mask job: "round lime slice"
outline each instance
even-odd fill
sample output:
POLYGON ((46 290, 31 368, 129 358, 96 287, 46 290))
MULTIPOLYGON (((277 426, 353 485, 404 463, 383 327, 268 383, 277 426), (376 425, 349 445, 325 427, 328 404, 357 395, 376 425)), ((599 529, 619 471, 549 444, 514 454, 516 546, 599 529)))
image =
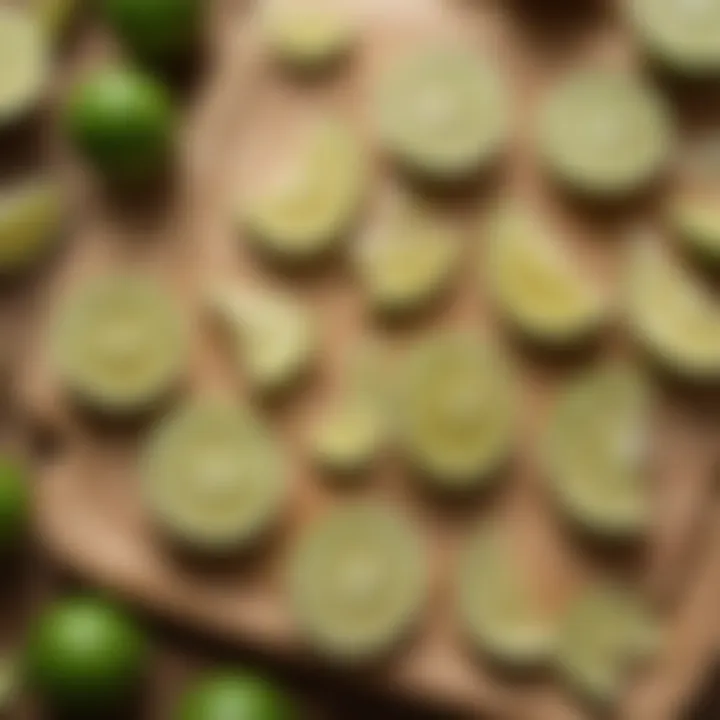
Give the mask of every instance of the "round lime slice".
POLYGON ((494 348, 469 335, 447 333, 422 341, 412 349, 403 363, 398 366, 398 402, 397 415, 399 440, 406 457, 434 487, 445 490, 466 490, 486 483, 492 474, 507 458, 511 449, 514 425, 515 401, 508 365, 494 348))
POLYGON ((649 484, 646 471, 647 467, 651 401, 646 384, 636 372, 625 366, 608 365, 584 374, 570 382, 562 392, 551 416, 545 444, 546 471, 555 496, 568 517, 590 531, 609 538, 633 536, 646 530, 650 519, 649 484))
POLYGON ((387 507, 363 503, 341 506, 309 527, 293 552, 290 567, 290 584, 292 607, 299 624, 314 647, 322 653, 344 661, 370 660, 388 651, 407 634, 418 617, 425 601, 427 580, 423 548, 413 527, 387 507))
POLYGON ((117 273, 92 278, 75 288, 61 304, 56 313, 51 330, 51 357, 59 379, 83 404, 110 413, 130 413, 146 410, 177 386, 186 367, 187 355, 186 329, 179 311, 165 289, 147 275, 117 273))
POLYGON ((149 439, 145 449, 143 466, 144 492, 150 512, 159 524, 173 538, 189 548, 207 552, 221 552, 242 548, 254 543, 279 515, 285 496, 286 482, 282 452, 267 430, 243 408, 218 401, 198 401, 176 411, 162 422, 149 439))
POLYGON ((388 151, 411 169, 438 180, 453 180, 475 173, 490 163, 497 155, 506 140, 508 120, 508 104, 500 78, 487 62, 470 51, 449 47, 435 47, 422 49, 397 61, 381 79, 376 102, 377 122, 381 139, 388 151))
POLYGON ((551 90, 541 110, 539 132, 539 150, 544 162, 554 176, 574 190, 586 195, 603 198, 613 198, 627 195, 644 187, 657 176, 668 160, 674 134, 668 111, 661 97, 651 88, 633 76, 615 71, 582 69, 572 71, 551 90))

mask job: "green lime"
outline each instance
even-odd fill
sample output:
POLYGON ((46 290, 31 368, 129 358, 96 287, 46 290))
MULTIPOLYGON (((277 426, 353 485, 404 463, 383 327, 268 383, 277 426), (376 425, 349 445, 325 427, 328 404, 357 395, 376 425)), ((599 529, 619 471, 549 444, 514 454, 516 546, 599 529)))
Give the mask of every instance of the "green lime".
POLYGON ((151 78, 130 69, 112 68, 100 71, 80 84, 71 96, 66 112, 66 125, 72 142, 89 161, 110 178, 118 180, 139 181, 155 174, 163 167, 168 156, 174 135, 174 115, 170 98, 164 87, 151 78))
POLYGON ((28 652, 28 672, 31 685, 53 709, 78 715, 108 710, 124 700, 136 689, 145 668, 146 647, 143 636, 132 620, 116 607, 103 601, 87 597, 61 600, 48 610, 39 619, 30 640, 28 652))
POLYGON ((195 43, 201 27, 202 0, 104 0, 105 12, 111 25, 125 43, 139 56, 153 62, 161 62, 171 60, 186 53, 195 43))
POLYGON ((30 492, 25 470, 15 461, 7 457, 0 457, 0 554, 9 551, 17 544, 27 525, 30 507, 30 492))
POLYGON ((288 720, 297 717, 297 713, 288 697, 270 682, 254 675, 224 673, 207 677, 189 689, 181 699, 174 720, 288 720))

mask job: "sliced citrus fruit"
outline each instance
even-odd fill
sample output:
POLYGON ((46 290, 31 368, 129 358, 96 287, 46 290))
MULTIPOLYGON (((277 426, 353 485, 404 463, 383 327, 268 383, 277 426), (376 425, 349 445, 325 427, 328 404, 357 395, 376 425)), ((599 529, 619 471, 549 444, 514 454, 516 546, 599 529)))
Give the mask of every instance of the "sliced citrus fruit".
POLYGON ((690 274, 673 260, 669 252, 658 243, 644 238, 633 245, 629 271, 629 305, 628 312, 631 328, 644 346, 662 364, 674 372, 689 379, 710 380, 720 376, 720 304, 690 274))
POLYGON ((446 333, 418 342, 398 369, 398 431, 402 447, 407 458, 436 487, 449 490, 470 489, 484 483, 507 457, 511 449, 515 410, 514 394, 508 365, 495 349, 471 336, 458 333, 446 333))
POLYGON ((673 70, 690 74, 704 74, 720 72, 720 2, 716 0, 633 0, 629 4, 629 14, 639 38, 653 57, 673 70))
POLYGON ((536 666, 549 658, 554 640, 553 622, 538 608, 530 590, 526 585, 521 569, 513 558, 509 543, 498 528, 483 525, 472 537, 461 554, 458 577, 460 614, 467 633, 478 648, 503 664, 514 667, 536 666))
POLYGON ((382 141, 389 152, 410 168, 434 179, 450 180, 469 175, 481 169, 494 159, 506 140, 508 120, 508 103, 502 83, 495 71, 486 61, 467 50, 449 47, 433 47, 422 49, 399 59, 381 80, 377 100, 377 122, 382 141))
POLYGON ((328 3, 309 2, 304 3, 290 2, 286 0, 275 0, 266 10, 264 20, 264 32, 267 43, 272 53, 282 62, 291 67, 303 70, 325 67, 339 59, 349 51, 355 39, 355 29, 349 19, 328 3))
POLYGON ((593 702, 607 704, 614 702, 625 688, 631 672, 637 665, 648 660, 656 650, 660 641, 660 629, 657 619, 641 598, 629 590, 610 584, 598 584, 585 590, 572 602, 560 624, 556 646, 555 659, 558 671, 573 690, 593 702))
POLYGON ((43 258, 51 249, 60 236, 64 210, 59 185, 49 180, 39 179, 26 182, 0 193, 0 274, 12 274, 23 271, 43 258))
POLYGON ((524 334, 536 340, 553 344, 571 344, 586 337, 598 329, 606 315, 607 304, 601 293, 543 228, 541 221, 530 213, 518 208, 507 208, 498 213, 490 229, 487 271, 491 291, 500 310, 513 325, 524 334))
POLYGON ((656 177, 668 160, 674 134, 668 111, 658 94, 633 76, 616 71, 582 69, 573 71, 559 82, 550 92, 541 110, 539 133, 539 148, 544 163, 558 179, 580 193, 603 198, 624 196, 642 188, 656 177))
POLYGON ((117 273, 96 277, 77 286, 62 303, 55 318, 51 334, 52 360, 61 382, 85 404, 104 411, 124 413, 145 410, 177 385, 186 367, 187 355, 187 334, 181 316, 171 297, 164 288, 149 277, 141 274, 117 273))
POLYGON ((182 544, 206 552, 221 552, 245 547, 255 541, 279 515, 285 495, 285 471, 281 450, 265 428, 246 409, 214 400, 194 401, 165 419, 151 436, 145 449, 143 467, 144 491, 150 511, 161 527, 182 544))
POLYGON ((422 544, 412 524, 386 506, 367 503, 352 504, 338 507, 306 529, 293 553, 290 566, 290 585, 292 605, 297 621, 314 647, 322 653, 344 661, 370 660, 388 651, 408 633, 421 612, 426 596, 427 574, 422 544))
POLYGON ((314 359, 317 343, 315 324, 309 311, 299 302, 280 292, 235 286, 222 288, 213 294, 211 301, 230 333, 231 339, 236 345, 239 361, 244 367, 252 384, 260 390, 270 392, 280 390, 295 382, 308 371, 314 359))
POLYGON ((634 535, 647 529, 650 512, 649 487, 646 469, 648 454, 650 412, 652 403, 649 389, 638 373, 626 366, 610 364, 588 372, 575 379, 562 391, 550 420, 545 449, 546 468, 555 497, 570 518, 592 532, 610 537, 634 535))
POLYGON ((362 148, 357 139, 347 127, 337 123, 326 123, 315 130, 305 157, 300 159, 283 186, 265 192, 245 209, 245 219, 254 240, 273 256, 292 261, 305 261, 325 254, 344 238, 356 218, 364 191, 366 175, 362 148))
POLYGON ((357 246, 356 267, 366 294, 372 306, 381 312, 396 313, 418 309, 434 299, 447 287, 458 264, 460 247, 459 239, 449 227, 427 211, 407 205, 395 211, 390 218, 361 240, 357 246))
POLYGON ((670 224, 675 233, 684 244, 700 258, 714 264, 720 263, 720 215, 714 199, 703 194, 692 194, 688 193, 678 197, 671 207, 670 216, 670 224))

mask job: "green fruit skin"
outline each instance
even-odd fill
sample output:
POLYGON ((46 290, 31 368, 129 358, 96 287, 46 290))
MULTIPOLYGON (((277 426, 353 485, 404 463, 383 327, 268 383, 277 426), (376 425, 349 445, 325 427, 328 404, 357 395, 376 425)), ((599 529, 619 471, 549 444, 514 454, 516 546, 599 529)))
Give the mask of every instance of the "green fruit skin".
POLYGON ((226 673, 206 678, 193 687, 182 697, 177 711, 174 716, 174 720, 296 720, 299 716, 290 700, 269 681, 252 675, 226 673))
POLYGON ((101 71, 80 84, 72 94, 65 111, 65 124, 71 141, 81 154, 100 171, 112 179, 138 182, 156 174, 165 166, 174 137, 174 114, 170 98, 163 86, 149 77, 130 69, 111 69, 101 71))
POLYGON ((112 604, 91 597, 79 597, 59 601, 39 618, 29 641, 27 660, 28 679, 31 686, 53 710, 78 716, 105 711, 109 715, 117 706, 130 698, 139 685, 145 669, 147 652, 144 637, 130 618, 112 604))
POLYGON ((164 62, 171 61, 185 54, 194 46, 202 24, 202 10, 203 0, 104 0, 105 15, 113 28, 125 43, 140 57, 152 62, 164 62))
POLYGON ((15 548, 21 539, 27 527, 30 513, 30 490, 27 476, 25 470, 17 463, 10 458, 0 457, 0 555, 6 554, 15 548))

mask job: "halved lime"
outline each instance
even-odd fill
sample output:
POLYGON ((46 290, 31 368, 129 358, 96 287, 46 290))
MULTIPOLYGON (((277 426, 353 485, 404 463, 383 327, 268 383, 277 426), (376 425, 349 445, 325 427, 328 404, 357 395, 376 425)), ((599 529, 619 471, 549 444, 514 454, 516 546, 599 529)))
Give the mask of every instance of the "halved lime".
POLYGON ((573 690, 591 701, 605 705, 615 701, 627 685, 632 671, 638 664, 647 661, 656 650, 660 641, 660 630, 657 619, 642 599, 635 592, 609 584, 598 584, 583 591, 571 604, 560 624, 556 646, 555 661, 558 671, 573 690))
POLYGON ((701 194, 687 193, 678 197, 671 207, 670 216, 670 224, 675 233, 682 242, 701 259, 713 264, 720 263, 720 214, 714 198, 701 194))
POLYGON ((483 273, 487 276, 493 297, 504 316, 521 332, 538 341, 553 344, 571 344, 585 338, 598 329, 606 316, 607 304, 600 291, 561 247, 544 229, 541 220, 521 208, 505 208, 498 214, 491 225, 487 263, 483 263, 483 273))
POLYGON ((552 413, 545 441, 546 471, 554 493, 564 512, 573 520, 593 532, 610 537, 634 535, 647 529, 650 518, 649 481, 647 470, 651 400, 648 387, 640 375, 630 367, 609 364, 583 374, 570 382, 562 392, 552 413))
POLYGON ((498 528, 483 525, 468 542, 461 555, 458 574, 459 608, 465 631, 480 650, 504 664, 515 667, 536 666, 549 658, 554 642, 554 622, 544 615, 534 599, 504 537, 498 528))
POLYGON ((513 384, 508 364, 496 349, 472 336, 459 333, 444 333, 419 342, 398 367, 398 433, 402 448, 409 461, 437 488, 455 491, 474 488, 485 483, 509 455, 511 449, 515 415, 515 402, 513 384))
POLYGON ((633 76, 616 71, 595 69, 572 70, 551 90, 541 110, 539 132, 539 151, 550 172, 572 189, 591 196, 610 198, 627 195, 644 187, 656 177, 668 160, 674 137, 674 132, 668 111, 663 100, 652 88, 633 76))
POLYGON ((12 274, 21 272, 40 260, 48 253, 60 236, 64 209, 59 186, 51 180, 37 179, 0 191, 0 274, 12 274))
POLYGON ((695 380, 713 380, 720 377, 720 303, 689 272, 680 265, 660 243, 648 238, 636 242, 632 248, 628 275, 629 295, 628 317, 631 328, 645 348, 663 365, 680 376, 695 380))
POLYGON ((151 514, 163 529, 183 545, 207 552, 222 552, 249 546, 277 519, 285 499, 286 479, 283 454, 268 430, 245 408, 214 400, 192 402, 164 419, 147 441, 142 465, 144 494, 151 514))
POLYGON ((137 273, 119 272, 95 277, 82 283, 70 292, 57 310, 51 330, 51 358, 59 380, 86 405, 112 413, 128 413, 146 410, 178 385, 187 365, 187 335, 185 325, 172 297, 164 287, 148 276, 137 273))
POLYGON ((381 80, 376 101, 377 122, 382 142, 390 153, 412 169, 438 180, 451 180, 466 176, 483 168, 495 158, 505 142, 508 128, 508 101, 500 78, 489 63, 469 50, 446 46, 424 48, 398 60, 381 80))
POLYGON ((329 252, 345 235, 356 218, 365 188, 365 159, 361 145, 348 127, 336 122, 325 122, 316 128, 306 154, 275 189, 265 190, 244 209, 244 217, 253 238, 263 250, 278 258, 293 261, 308 261, 329 252))
POLYGON ((675 71, 691 74, 720 73, 720 2, 716 0, 633 0, 629 4, 629 14, 638 37, 652 56, 675 71))
POLYGON ((290 297, 274 291, 232 286, 221 288, 213 294, 211 301, 226 326, 237 349, 238 360, 247 373, 252 384, 261 391, 272 392, 282 389, 298 380, 309 368, 315 357, 317 342, 315 324, 308 309, 290 297))
POLYGON ((386 221, 364 237, 356 247, 355 262, 359 276, 370 304, 379 311, 393 313, 412 311, 430 302, 447 287, 459 262, 460 240, 449 226, 428 212, 416 207, 405 205, 394 211, 386 221))
POLYGON ((427 574, 423 549, 418 535, 411 524, 386 506, 367 503, 354 503, 339 507, 307 528, 293 552, 290 565, 290 585, 292 608, 300 626, 313 646, 320 652, 343 661, 369 660, 390 650, 411 628, 418 619, 426 597, 427 574))
POLYGON ((49 47, 40 24, 29 9, 21 9, 5 4, 0 6, 0 126, 15 120, 33 108, 39 101, 45 89, 50 69, 49 47))

